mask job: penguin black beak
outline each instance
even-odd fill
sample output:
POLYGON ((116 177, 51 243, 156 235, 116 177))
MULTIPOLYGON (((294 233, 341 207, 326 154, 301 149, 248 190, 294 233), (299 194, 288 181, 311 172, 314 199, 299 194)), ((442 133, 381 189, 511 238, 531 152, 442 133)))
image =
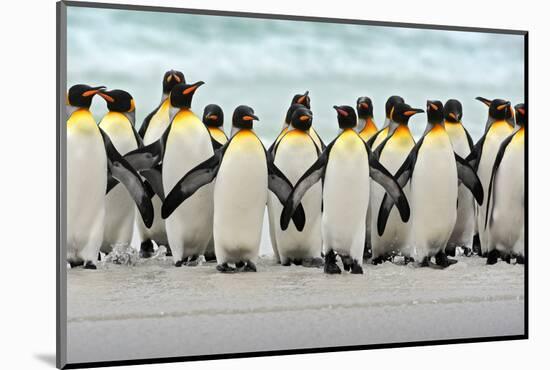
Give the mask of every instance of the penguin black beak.
MULTIPOLYGON (((420 109, 414 109, 414 108, 402 113, 406 116, 410 116, 409 117, 419 113, 424 113, 424 110, 420 109)), ((437 107, 436 108, 437 110, 437 107)))
POLYGON ((249 121, 254 120, 259 121, 259 119, 256 115, 252 114, 248 114, 244 116, 241 118, 245 121, 249 121))
POLYGON ((193 92, 199 87, 205 84, 205 82, 201 81, 199 81, 197 82, 184 90, 183 89, 183 94, 185 95, 189 94, 193 92))
POLYGON ((310 91, 306 91, 297 101, 298 104, 303 104, 304 100, 306 100, 308 96, 309 92, 310 91))
POLYGON ((492 101, 488 99, 481 97, 476 97, 476 100, 480 101, 486 105, 489 106, 491 105, 492 101))
POLYGON ((82 96, 86 97, 95 95, 96 94, 105 89, 107 88, 104 86, 99 86, 97 87, 92 87, 88 90, 83 93, 82 96))
POLYGON ((332 107, 337 111, 338 115, 340 115, 346 117, 348 116, 348 112, 347 112, 340 107, 335 105, 332 107))

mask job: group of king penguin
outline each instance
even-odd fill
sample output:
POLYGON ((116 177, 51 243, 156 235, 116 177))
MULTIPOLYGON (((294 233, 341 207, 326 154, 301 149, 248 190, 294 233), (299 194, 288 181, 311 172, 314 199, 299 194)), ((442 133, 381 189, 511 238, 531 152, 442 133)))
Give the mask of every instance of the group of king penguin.
POLYGON ((219 105, 206 105, 201 120, 191 109, 193 96, 205 82, 187 83, 182 72, 171 70, 164 74, 160 104, 145 118, 138 132, 135 127, 135 102, 129 92, 79 84, 72 86, 67 92, 67 260, 70 265, 94 269, 102 253, 110 253, 117 244, 130 245, 135 223, 141 239, 140 257, 149 258, 155 254, 154 244, 164 246, 178 267, 198 265, 201 255, 207 261, 216 261, 219 272, 256 271, 265 208, 267 204, 270 237, 276 261, 284 266, 322 267, 327 274, 341 274, 338 258, 344 270, 354 274, 363 274, 363 259, 379 265, 400 255, 405 263, 414 262, 421 266, 445 268, 457 261, 451 258, 459 248, 467 257, 475 253, 486 258, 489 265, 501 260, 524 263, 524 134, 527 113, 524 103, 513 106, 506 100, 476 98, 488 106, 488 118, 483 136, 475 144, 462 122, 462 104, 457 100, 427 100, 426 110, 411 107, 400 96, 390 96, 385 105, 385 122, 379 130, 373 118, 373 103, 369 97, 359 97, 355 106, 334 105, 339 129, 338 135, 326 145, 314 129, 309 92, 295 94, 288 109, 282 129, 271 146, 266 149, 253 129, 259 119, 251 107, 242 105, 234 109, 229 137, 224 130, 224 113, 219 105), (427 112, 427 126, 416 142, 408 126, 411 116, 427 112), (98 124, 89 109, 96 94, 105 100, 108 111, 98 124))

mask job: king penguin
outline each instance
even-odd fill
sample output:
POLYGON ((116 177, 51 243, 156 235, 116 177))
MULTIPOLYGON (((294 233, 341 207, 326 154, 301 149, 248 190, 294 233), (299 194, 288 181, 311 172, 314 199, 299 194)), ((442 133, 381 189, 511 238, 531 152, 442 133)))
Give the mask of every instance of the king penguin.
POLYGON ((89 110, 93 97, 104 88, 79 84, 71 87, 68 92, 66 104, 67 122, 67 259, 71 266, 82 265, 88 269, 95 269, 97 260, 103 237, 105 222, 105 197, 108 173, 127 188, 136 203, 145 224, 151 225, 153 217, 153 207, 140 176, 118 152, 109 137, 97 124, 89 110))
POLYGON ((488 230, 488 249, 487 264, 495 264, 501 255, 508 263, 511 257, 516 256, 519 263, 523 263, 523 246, 522 233, 524 229, 524 201, 525 187, 524 183, 525 155, 524 139, 526 123, 526 112, 524 103, 515 106, 516 126, 512 134, 503 140, 496 155, 491 174, 488 193, 485 226, 488 230))
MULTIPOLYGON (((322 185, 318 183, 303 197, 302 204, 308 221, 303 231, 299 231, 291 224, 287 230, 282 230, 280 226, 279 217, 282 211, 282 206, 274 196, 270 194, 270 216, 274 216, 273 226, 275 230, 270 231, 276 236, 276 244, 282 265, 288 266, 292 263, 309 267, 319 267, 324 263, 321 257, 322 245, 321 229, 322 185)), ((320 150, 309 133, 311 128, 313 115, 310 110, 302 106, 294 111, 291 119, 291 123, 287 131, 277 144, 273 152, 275 164, 289 180, 294 185, 303 174, 318 158, 320 150)))
MULTIPOLYGON (((138 132, 143 139, 144 145, 148 145, 158 140, 165 131, 170 123, 169 111, 170 105, 168 99, 169 94, 173 87, 180 83, 185 83, 185 78, 182 72, 173 70, 165 72, 163 79, 161 99, 159 105, 150 113, 145 118, 138 132)), ((154 249, 153 240, 158 246, 162 245, 166 247, 168 256, 172 255, 166 234, 165 223, 159 216, 162 202, 158 194, 152 198, 155 214, 153 225, 149 228, 145 227, 141 221, 137 220, 139 234, 141 240, 140 253, 140 257, 145 258, 151 257, 154 253, 154 249)))
POLYGON ((371 136, 367 142, 367 145, 373 150, 386 138, 389 131, 389 127, 391 123, 391 114, 396 104, 401 103, 405 103, 402 97, 395 95, 388 98, 385 104, 385 119, 384 124, 381 129, 377 131, 374 135, 371 136))
MULTIPOLYGON (((484 134, 474 146, 472 153, 466 158, 473 166, 476 170, 484 189, 488 189, 494 162, 502 141, 511 134, 514 128, 510 120, 512 114, 510 102, 500 99, 489 100, 481 97, 475 98, 488 106, 488 117, 484 134)), ((477 207, 477 227, 479 234, 482 255, 485 256, 488 251, 488 231, 485 227, 486 211, 486 204, 484 203, 477 207)))
MULTIPOLYGON (((418 113, 425 112, 421 109, 415 109, 404 103, 397 103, 390 114, 391 121, 386 139, 374 151, 380 162, 393 176, 403 163, 414 146, 415 141, 409 129, 408 124, 411 117, 418 113)), ((386 228, 383 234, 372 233, 372 264, 378 264, 390 259, 397 255, 405 256, 405 262, 410 261, 412 256, 410 248, 410 228, 411 222, 403 222, 395 212, 389 215, 386 228)), ((373 183, 371 189, 371 203, 370 208, 376 211, 373 215, 372 224, 372 229, 376 230, 378 212, 385 192, 380 185, 373 183)), ((406 196, 410 198, 410 183, 402 188, 406 196)))
MULTIPOLYGON (((275 194, 281 203, 287 199, 292 189, 292 184, 274 164, 271 156, 253 130, 253 121, 259 121, 252 108, 242 105, 235 109, 232 120, 233 125, 232 130, 233 134, 228 142, 216 151, 213 156, 192 169, 176 183, 168 194, 162 208, 162 217, 169 217, 179 207, 184 207, 191 197, 215 179, 214 190, 214 242, 217 261, 217 270, 221 272, 256 271, 256 261, 258 257, 264 213, 269 189, 275 194), (235 267, 229 265, 235 263, 235 267)), ((303 230, 305 223, 304 208, 300 205, 293 219, 298 230, 303 230)))
MULTIPOLYGON (((403 188, 410 180, 411 186, 411 238, 412 244, 415 249, 415 257, 422 261, 421 266, 429 266, 431 257, 435 256, 437 265, 443 268, 447 267, 457 261, 447 258, 444 251, 455 224, 457 215, 456 204, 458 193, 458 179, 471 190, 479 205, 483 200, 483 188, 474 170, 467 161, 454 153, 451 141, 444 127, 444 117, 443 104, 439 101, 427 101, 428 124, 423 135, 413 148, 394 176, 403 188)), ((385 227, 393 201, 385 195, 379 211, 377 228, 379 235, 383 235, 385 227)))
POLYGON ((355 274, 363 274, 362 263, 365 237, 366 217, 369 201, 370 177, 380 183, 396 201, 403 220, 408 220, 410 210, 406 197, 392 175, 379 163, 366 144, 356 131, 357 117, 354 109, 349 106, 333 106, 337 113, 340 133, 325 149, 314 164, 308 169, 296 184, 286 202, 282 212, 280 221, 282 230, 286 230, 294 211, 310 188, 323 178, 323 191, 322 236, 325 255, 324 273, 333 274, 341 273, 341 269, 336 263, 336 256, 340 256, 345 270, 355 274))
MULTIPOLYGON (((120 154, 124 155, 142 145, 142 139, 136 131, 134 126, 135 122, 135 105, 133 97, 127 92, 122 90, 99 91, 98 94, 106 101, 109 112, 99 122, 99 127, 105 131, 120 154)), ((135 218, 135 208, 133 200, 124 186, 118 186, 111 189, 106 195, 105 204, 105 228, 101 251, 107 254, 111 252, 113 247, 117 245, 130 245, 133 234, 135 218)))
MULTIPOLYGON (((204 109, 202 119, 209 131, 213 141, 217 144, 215 145, 221 147, 229 140, 223 129, 224 119, 223 109, 219 105, 213 104, 209 104, 204 109)), ((209 242, 204 255, 206 261, 214 261, 216 260, 213 236, 209 242)))
MULTIPOLYGON (((454 228, 446 248, 447 255, 454 257, 458 246, 463 249, 465 255, 471 255, 475 230, 475 222, 474 200, 470 191, 461 183, 458 188, 457 213, 457 220, 454 228)), ((473 141, 468 131, 463 125, 462 121, 463 113, 462 104, 457 99, 449 99, 444 105, 445 127, 450 139, 455 153, 464 159, 470 154, 473 149, 473 141)))
MULTIPOLYGON (((365 96, 357 98, 356 107, 358 118, 358 124, 356 129, 362 139, 366 142, 374 135, 378 132, 376 125, 373 118, 373 105, 371 99, 365 96)), ((371 237, 371 203, 369 203, 366 220, 366 232, 364 252, 364 259, 366 260, 372 256, 371 237)))
MULTIPOLYGON (((267 203, 268 216, 269 230, 270 240, 274 255, 275 261, 280 264, 281 262, 277 245, 276 231, 278 227, 279 217, 280 213, 274 211, 273 197, 269 195, 267 203)), ((288 108, 285 119, 285 124, 281 132, 276 139, 268 149, 271 156, 273 156, 276 145, 278 144, 280 140, 287 132, 290 125, 293 114, 297 109, 306 107, 303 105, 298 103, 294 103, 288 108)), ((299 95, 294 97, 293 101, 298 100, 299 95)), ((307 97, 307 93, 301 97, 307 97)))

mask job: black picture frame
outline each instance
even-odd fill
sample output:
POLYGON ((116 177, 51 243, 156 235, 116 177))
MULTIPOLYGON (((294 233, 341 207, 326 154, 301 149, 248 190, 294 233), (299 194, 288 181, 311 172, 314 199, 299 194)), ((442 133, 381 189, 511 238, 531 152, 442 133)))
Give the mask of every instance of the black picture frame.
POLYGON ((519 340, 529 339, 529 182, 529 129, 525 134, 525 231, 524 297, 524 333, 520 335, 499 336, 392 343, 330 347, 219 354, 142 359, 130 359, 118 361, 104 361, 80 363, 67 363, 66 348, 67 337, 66 332, 67 328, 66 235, 66 196, 65 192, 66 176, 66 136, 65 97, 67 74, 67 7, 77 7, 173 13, 249 18, 348 24, 438 30, 520 35, 524 37, 524 89, 525 105, 529 107, 529 32, 525 30, 500 29, 409 23, 392 22, 276 14, 226 11, 169 7, 70 1, 61 1, 56 3, 57 29, 57 56, 56 71, 57 81, 56 118, 57 122, 56 159, 57 182, 56 187, 56 204, 57 208, 56 221, 57 248, 56 255, 56 329, 56 366, 61 369, 84 368, 181 362, 235 358, 306 354, 374 349, 408 347, 519 340))

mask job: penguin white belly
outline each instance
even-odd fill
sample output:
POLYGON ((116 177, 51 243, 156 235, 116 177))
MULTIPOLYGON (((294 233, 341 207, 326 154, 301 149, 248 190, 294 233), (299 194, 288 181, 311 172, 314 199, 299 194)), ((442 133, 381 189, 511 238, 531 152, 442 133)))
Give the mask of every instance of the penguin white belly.
MULTIPOLYGON (((165 226, 165 221, 160 217, 161 211, 162 203, 158 196, 154 196, 151 200, 153 205, 154 213, 153 223, 149 229, 144 224, 140 216, 135 217, 140 237, 142 241, 149 240, 153 240, 160 245, 167 245, 168 243, 165 226)), ((169 102, 167 98, 157 112, 151 119, 143 139, 144 145, 148 145, 158 140, 166 130, 170 123, 169 112, 169 102)))
POLYGON ((413 172, 411 183, 411 234, 417 256, 421 259, 427 256, 433 256, 445 248, 456 221, 456 206, 458 191, 458 180, 456 164, 451 143, 444 129, 437 127, 426 135, 417 155, 417 160, 413 172))
MULTIPOLYGON (((465 185, 461 184, 458 186, 457 219, 453 231, 449 240, 448 245, 452 247, 459 247, 464 246, 472 249, 474 230, 474 226, 476 222, 474 208, 475 210, 473 195, 465 185)), ((453 146, 454 152, 465 159, 470 153, 470 147, 463 125, 456 123, 446 123, 445 127, 453 146)))
POLYGON ((496 249, 502 252, 510 253, 513 252, 520 237, 524 224, 524 155, 523 132, 517 133, 513 140, 507 147, 501 163, 495 177, 491 205, 493 208, 489 224, 489 251, 496 249))
POLYGON ((253 262, 257 259, 259 250, 263 220, 267 198, 268 186, 267 181, 267 166, 264 148, 255 134, 246 129, 237 133, 231 142, 223 158, 216 180, 214 194, 214 241, 216 256, 218 264, 226 263, 235 263, 241 261, 249 261, 253 262))
MULTIPOLYGON (((482 154, 480 159, 477 173, 485 193, 488 191, 493 165, 501 143, 506 137, 512 133, 512 129, 510 125, 504 121, 497 121, 492 124, 486 136, 485 142, 483 146, 482 154)), ((489 230, 485 228, 486 206, 486 195, 483 200, 483 204, 477 207, 477 224, 480 237, 481 248, 483 253, 488 251, 489 230)))
MULTIPOLYGON (((163 163, 163 185, 165 194, 169 193, 175 185, 187 172, 213 155, 213 150, 210 136, 207 129, 200 120, 190 110, 181 110, 174 118, 169 136, 167 140, 163 163)), ((182 204, 165 220, 167 236, 175 261, 179 261, 185 258, 203 254, 212 234, 213 202, 212 198, 213 184, 207 184, 201 188, 182 204)))
MULTIPOLYGON (((134 202, 127 190, 123 185, 119 184, 106 195, 105 204, 105 228, 101 251, 105 253, 110 253, 113 247, 118 244, 125 245, 130 245, 133 233, 134 226, 135 208, 134 202)), ((100 123, 100 127, 108 134, 113 144, 119 153, 123 155, 137 148, 137 143, 129 120, 122 113, 109 112, 100 123)))
MULTIPOLYGON (((302 232, 298 231, 292 221, 287 230, 283 231, 280 226, 280 217, 283 207, 274 194, 270 193, 268 205, 273 217, 277 247, 282 263, 287 263, 289 259, 296 259, 300 260, 306 258, 320 257, 322 248, 321 220, 322 185, 321 181, 310 188, 301 201, 306 217, 306 223, 302 232)), ((275 158, 275 164, 285 175, 294 186, 301 177, 318 158, 314 142, 308 134, 294 129, 286 135, 279 144, 275 158)))
MULTIPOLYGON (((382 186, 371 180, 371 202, 370 207, 372 210, 371 228, 373 232, 371 236, 373 258, 400 253, 409 257, 411 256, 410 243, 410 232, 411 222, 404 223, 401 219, 398 210, 394 207, 391 211, 387 221, 386 227, 383 235, 379 236, 377 230, 378 214, 383 198, 386 193, 382 186)), ((396 131, 392 137, 385 146, 379 161, 393 176, 407 157, 410 151, 414 146, 414 141, 407 128, 405 132, 396 131)), ((410 183, 403 190, 408 199, 410 199, 410 183)), ((397 130, 403 130, 401 127, 397 130)))
POLYGON ((105 208, 105 194, 107 179, 107 161, 104 143, 96 123, 89 111, 85 110, 80 110, 73 113, 67 123, 67 260, 71 262, 85 262, 90 261, 96 263, 103 236, 105 208))
POLYGON ((322 236, 325 253, 331 249, 344 256, 349 256, 358 261, 362 260, 364 246, 367 208, 368 207, 370 186, 368 156, 362 139, 353 131, 344 131, 336 141, 330 153, 325 172, 323 195, 322 236))

